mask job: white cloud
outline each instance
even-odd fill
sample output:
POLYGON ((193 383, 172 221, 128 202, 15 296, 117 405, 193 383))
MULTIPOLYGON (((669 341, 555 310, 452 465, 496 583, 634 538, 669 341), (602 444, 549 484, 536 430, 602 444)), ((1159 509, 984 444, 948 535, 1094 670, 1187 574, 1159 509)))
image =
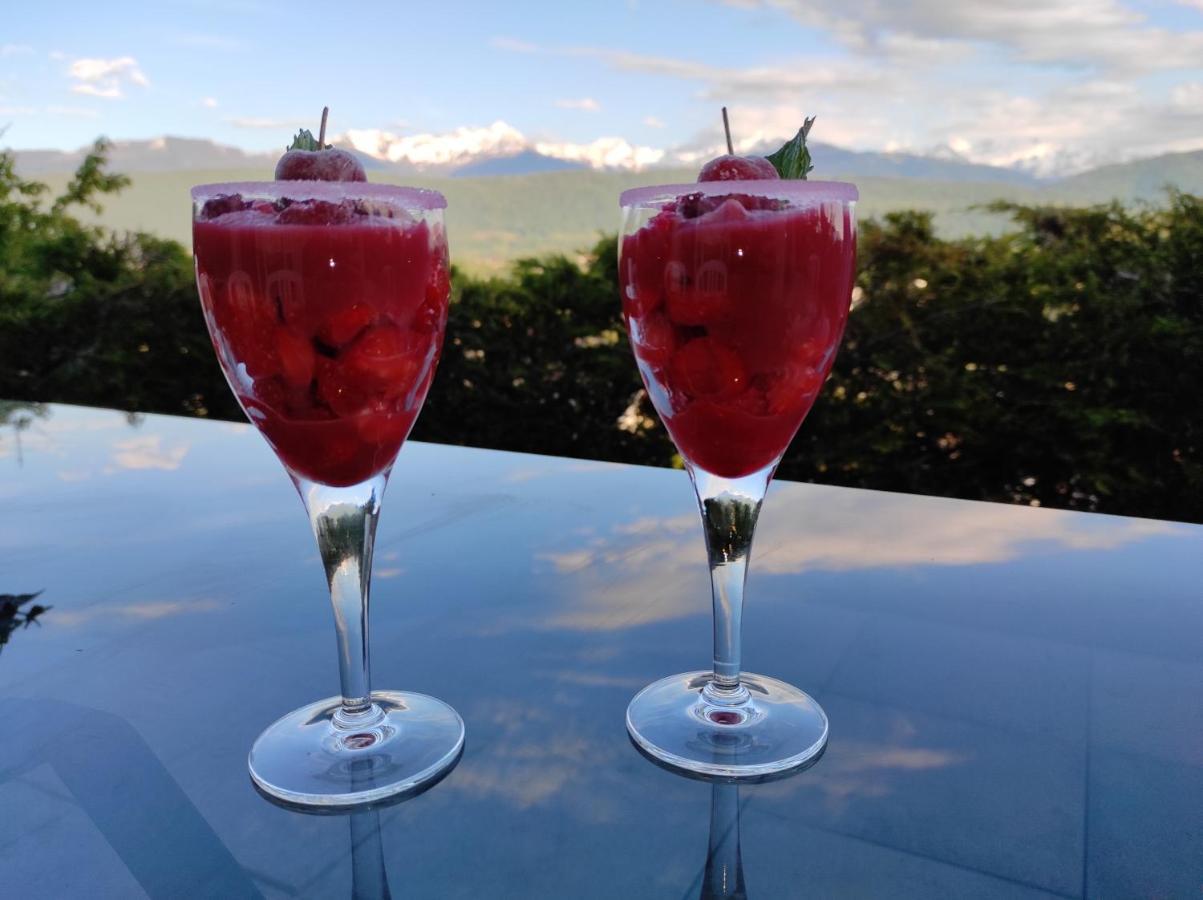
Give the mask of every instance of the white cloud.
POLYGON ((665 151, 658 148, 633 145, 621 137, 601 137, 589 143, 560 142, 553 140, 534 141, 506 122, 499 120, 486 127, 462 127, 443 134, 426 133, 404 136, 378 129, 351 129, 340 137, 360 152, 393 162, 408 162, 421 167, 461 165, 483 156, 507 156, 530 150, 555 158, 586 163, 595 168, 639 169, 656 164, 665 158, 665 151))
POLYGON ((862 63, 832 58, 811 61, 805 65, 793 63, 786 65, 739 68, 714 66, 708 63, 595 48, 575 48, 566 52, 573 55, 595 57, 618 69, 704 82, 707 86, 702 93, 703 99, 725 99, 736 96, 796 98, 800 92, 822 89, 877 88, 889 77, 875 67, 867 67, 862 63))
POLYGON ((0 45, 0 58, 33 54, 34 50, 30 45, 6 43, 0 45))
MULTIPOLYGON (((815 140, 853 149, 944 155, 984 164, 1019 167, 1046 177, 1071 174, 1087 167, 1203 147, 1203 91, 1196 87, 1203 59, 1203 27, 1169 32, 1116 0, 1021 0, 1003 5, 993 0, 965 0, 951 7, 943 0, 918 0, 905 4, 866 0, 718 0, 742 9, 774 9, 829 38, 822 55, 744 67, 595 47, 542 47, 523 43, 522 52, 597 60, 611 68, 692 83, 698 98, 730 105, 737 152, 757 152, 792 135, 806 115, 818 115, 815 140), (1157 84, 1137 76, 1160 71, 1157 84), (1176 70, 1183 74, 1177 86, 1171 76, 1176 70)), ((692 164, 723 151, 718 122, 661 154, 660 161, 692 164)))
POLYGON ((67 54, 60 50, 51 50, 48 55, 51 60, 59 61, 63 60, 67 58, 67 54))
POLYGON ((276 130, 305 127, 313 125, 312 121, 307 118, 238 117, 231 117, 224 120, 236 128, 276 130))
MULTIPOLYGON (((1053 510, 1032 511, 999 504, 954 502, 928 497, 918 503, 885 501, 886 495, 807 485, 810 502, 791 505, 770 500, 758 534, 751 565, 758 574, 795 575, 805 572, 924 568, 994 564, 1028 556, 1114 549, 1156 537, 1190 539, 1190 526, 1152 520, 1118 520, 1053 510)), ((677 516, 644 518, 612 526, 607 534, 583 544, 536 555, 537 562, 572 580, 573 601, 545 621, 545 627, 610 631, 700 614, 707 606, 696 590, 705 560, 696 512, 677 516)))
POLYGON ((407 136, 401 136, 377 129, 347 130, 345 137, 355 149, 373 156, 395 162, 405 161, 420 165, 453 165, 465 162, 482 155, 511 155, 526 149, 528 144, 521 132, 499 119, 487 127, 460 127, 451 132, 442 134, 425 133, 407 136))
POLYGON ((168 471, 178 469, 189 449, 189 443, 178 443, 170 447, 163 447, 160 435, 142 435, 113 443, 113 458, 118 466, 125 469, 138 470, 156 469, 168 471))
POLYGON ((123 97, 123 84, 133 84, 144 88, 149 86, 150 82, 132 56, 111 59, 89 58, 78 59, 71 63, 67 74, 76 82, 70 89, 76 93, 110 99, 117 99, 123 97))
POLYGON ((171 600, 96 604, 76 610, 63 609, 58 611, 55 618, 55 626, 70 627, 86 624, 94 627, 99 621, 109 624, 122 621, 144 622, 177 615, 216 611, 222 608, 220 603, 211 599, 195 599, 191 600, 171 600))
POLYGON ((642 119, 643 124, 649 127, 656 128, 662 128, 666 127, 665 123, 656 116, 648 115, 642 119))
MULTIPOLYGON (((1091 66, 1126 71, 1143 71, 1197 66, 1203 51, 1203 31, 1173 31, 1149 25, 1145 16, 1115 0, 1013 0, 1004 4, 993 0, 960 0, 951 4, 941 0, 915 0, 906 4, 867 0, 760 0, 755 5, 783 10, 805 26, 824 29, 846 48, 863 54, 878 54, 893 41, 965 42, 1002 48, 1024 61, 1047 64, 1091 66)), ((753 5, 745 0, 738 0, 741 8, 753 5)))
POLYGON ((200 100, 200 106, 211 109, 219 107, 219 103, 217 99, 212 97, 205 97, 200 100))
POLYGON ((599 103, 594 98, 587 97, 576 99, 562 99, 555 101, 555 105, 561 108, 593 112, 599 111, 601 108, 599 103))
POLYGON ((54 116, 90 118, 99 118, 99 112, 94 109, 83 107, 77 107, 58 105, 51 105, 46 108, 47 114, 54 116))
POLYGON ((594 168, 617 168, 639 170, 659 163, 665 159, 665 151, 657 148, 633 145, 620 137, 603 137, 586 144, 547 142, 537 142, 534 149, 541 154, 567 160, 585 162, 594 168))
POLYGON ((85 83, 72 86, 71 90, 76 93, 108 99, 120 99, 123 95, 118 85, 114 84, 103 86, 85 83))

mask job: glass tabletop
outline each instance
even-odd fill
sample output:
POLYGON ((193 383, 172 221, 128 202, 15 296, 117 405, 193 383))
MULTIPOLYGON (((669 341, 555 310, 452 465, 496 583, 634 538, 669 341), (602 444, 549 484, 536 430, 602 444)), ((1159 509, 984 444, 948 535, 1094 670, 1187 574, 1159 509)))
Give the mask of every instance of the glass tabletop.
POLYGON ((245 765, 251 741, 281 712, 334 693, 338 670, 321 567, 293 486, 250 426, 69 407, 7 405, 0 433, 0 641, 0 873, 21 897, 311 897, 352 896, 578 898, 735 896, 740 883, 749 897, 1198 897, 1203 879, 1203 526, 776 482, 758 528, 745 614, 744 664, 812 692, 831 717, 830 746, 816 766, 784 780, 734 787, 686 779, 651 764, 628 741, 622 718, 632 694, 657 677, 708 665, 710 591, 695 504, 684 472, 414 443, 400 453, 378 534, 372 609, 373 684, 436 695, 457 708, 468 727, 461 763, 433 789, 401 803, 348 816, 312 816, 274 806, 254 792, 245 765))

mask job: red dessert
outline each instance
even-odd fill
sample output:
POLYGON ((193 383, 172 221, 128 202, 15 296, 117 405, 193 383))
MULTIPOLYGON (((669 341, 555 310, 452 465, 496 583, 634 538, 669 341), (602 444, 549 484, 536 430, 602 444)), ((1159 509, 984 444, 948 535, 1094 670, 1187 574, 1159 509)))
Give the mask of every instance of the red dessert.
POLYGON ((639 367, 653 403, 682 455, 701 468, 722 477, 742 477, 777 462, 809 411, 833 363, 848 314, 855 264, 855 233, 846 199, 816 183, 792 182, 757 193, 766 182, 718 183, 672 199, 642 204, 660 209, 643 227, 622 239, 620 270, 624 314, 639 367))
POLYGON ((420 205, 415 209, 402 189, 362 187, 367 199, 346 194, 339 186, 260 185, 259 196, 195 192, 202 206, 194 223, 193 240, 203 311, 222 366, 242 406, 292 473, 335 487, 356 484, 389 468, 412 427, 433 378, 442 343, 449 291, 447 245, 441 226, 428 223, 420 205))

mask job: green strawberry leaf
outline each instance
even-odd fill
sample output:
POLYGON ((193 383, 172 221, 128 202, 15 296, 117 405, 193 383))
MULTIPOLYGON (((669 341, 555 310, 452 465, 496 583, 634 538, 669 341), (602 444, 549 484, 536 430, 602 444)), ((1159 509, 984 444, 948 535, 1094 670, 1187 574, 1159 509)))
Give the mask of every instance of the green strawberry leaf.
POLYGON ((329 149, 331 145, 327 145, 323 148, 319 142, 308 129, 301 129, 294 138, 291 145, 285 150, 294 150, 317 151, 325 149, 329 149))
POLYGON ((808 117, 794 138, 786 143, 778 150, 766 158, 774 165, 782 179, 795 179, 806 180, 807 173, 813 170, 810 153, 806 145, 806 139, 816 117, 808 117))

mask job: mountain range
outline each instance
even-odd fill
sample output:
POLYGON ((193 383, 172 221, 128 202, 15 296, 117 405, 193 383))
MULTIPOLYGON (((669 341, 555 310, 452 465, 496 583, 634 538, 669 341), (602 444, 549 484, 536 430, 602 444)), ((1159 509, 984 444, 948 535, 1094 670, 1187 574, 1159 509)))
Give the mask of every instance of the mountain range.
MULTIPOLYGON (((454 259, 459 266, 479 273, 500 272, 515 258, 555 252, 576 253, 591 247, 601 233, 612 233, 618 226, 617 196, 622 190, 643 184, 694 181, 698 167, 598 168, 581 159, 562 159, 510 141, 505 146, 460 153, 424 166, 404 158, 393 161, 357 150, 371 180, 439 189, 448 199, 447 226, 454 259)), ((1022 171, 975 164, 954 158, 852 151, 819 143, 811 148, 820 177, 855 181, 861 193, 857 216, 872 217, 907 208, 932 212, 939 235, 951 238, 1002 232, 1011 226, 1006 216, 983 209, 990 201, 1075 205, 1110 202, 1157 203, 1165 200, 1167 186, 1203 196, 1203 151, 1173 154, 1095 169, 1060 179, 1038 179, 1022 171)), ((118 230, 143 230, 189 244, 188 188, 196 183, 268 179, 271 175, 278 153, 250 153, 202 139, 167 137, 146 141, 120 141, 111 145, 109 169, 131 175, 132 185, 108 199, 99 217, 84 209, 79 215, 118 230)), ((16 170, 61 191, 86 151, 16 151, 16 170)))
MULTIPOLYGON (((416 163, 405 157, 389 158, 396 145, 373 134, 369 140, 356 133, 354 139, 339 136, 333 143, 357 155, 367 170, 399 175, 417 173, 435 177, 464 177, 494 175, 526 175, 544 172, 594 168, 630 171, 631 165, 593 166, 584 159, 568 159, 545 152, 519 138, 498 139, 455 154, 449 160, 416 163), (364 145, 376 152, 363 151, 364 145)), ((1024 170, 985 165, 943 156, 849 150, 815 141, 809 145, 817 167, 840 177, 893 177, 1035 185, 1042 181, 1024 170)), ((114 141, 109 148, 110 169, 125 173, 262 168, 270 172, 278 158, 278 152, 251 152, 205 139, 167 136, 146 140, 114 141)), ((44 150, 15 150, 17 170, 27 176, 71 172, 81 163, 89 148, 70 151, 44 150)), ((681 167, 677 164, 644 166, 650 170, 681 167)), ((776 148, 767 144, 752 151, 767 154, 776 148)), ((537 145, 554 149, 557 145, 537 145)))

